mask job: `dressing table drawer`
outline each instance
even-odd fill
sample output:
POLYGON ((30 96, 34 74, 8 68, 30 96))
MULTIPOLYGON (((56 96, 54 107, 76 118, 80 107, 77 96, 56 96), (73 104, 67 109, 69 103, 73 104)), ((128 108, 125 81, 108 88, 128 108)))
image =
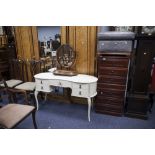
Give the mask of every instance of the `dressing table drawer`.
POLYGON ((87 89, 79 89, 75 90, 77 89, 72 89, 72 93, 71 96, 82 97, 88 97, 89 95, 89 90, 87 89))
POLYGON ((71 88, 71 82, 63 80, 50 80, 50 85, 54 86, 67 88, 71 88))
POLYGON ((52 91, 52 88, 48 85, 41 85, 37 84, 36 87, 36 89, 37 91, 50 92, 52 91))
POLYGON ((47 80, 35 79, 36 85, 48 85, 49 84, 49 80, 47 80))
POLYGON ((39 91, 50 92, 52 90, 49 84, 49 80, 45 80, 37 79, 35 80, 36 84, 36 90, 39 91))
POLYGON ((79 84, 81 83, 77 84, 78 83, 73 83, 72 88, 73 86, 73 89, 77 90, 81 90, 85 89, 88 90, 89 89, 89 85, 87 84, 79 84))

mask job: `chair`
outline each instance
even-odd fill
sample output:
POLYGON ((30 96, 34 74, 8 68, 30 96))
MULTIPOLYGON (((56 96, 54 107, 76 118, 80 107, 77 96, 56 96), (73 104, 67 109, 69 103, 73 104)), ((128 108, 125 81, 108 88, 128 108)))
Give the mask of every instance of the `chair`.
POLYGON ((27 117, 31 114, 32 114, 33 123, 35 128, 37 129, 37 126, 35 118, 35 114, 36 110, 34 106, 27 105, 23 105, 12 103, 14 104, 10 103, 12 104, 9 104, 0 108, 0 128, 6 128, 11 129, 9 128, 14 128, 27 117))
MULTIPOLYGON (((25 69, 24 66, 24 60, 20 59, 13 59, 8 63, 10 63, 9 72, 10 70, 11 79, 9 80, 4 81, 6 82, 6 87, 3 82, 2 84, 1 82, 0 86, 2 92, 2 89, 4 92, 7 88, 7 90, 11 89, 20 84, 24 82, 27 77, 24 77, 24 73, 23 75, 25 69)), ((6 92, 8 92, 8 96, 9 102, 12 102, 12 98, 13 96, 14 100, 16 100, 15 95, 11 95, 9 91, 6 92)), ((0 98, 2 101, 1 97, 0 98)), ((1 76, 2 78, 2 75, 1 76)))
MULTIPOLYGON (((32 114, 32 118, 35 130, 36 128, 37 130, 37 125, 35 117, 36 109, 36 107, 35 106, 25 105, 18 104, 14 103, 11 103, 7 105, 0 108, 0 128, 3 129, 9 129, 14 128, 21 122, 31 114, 32 114)), ((0 83, 1 84, 3 83, 6 87, 7 83, 3 80, 1 80, 0 83)))
MULTIPOLYGON (((10 88, 12 88, 18 85, 19 84, 23 83, 24 79, 24 74, 23 76, 24 70, 24 61, 20 59, 12 59, 10 62, 10 71, 12 79, 8 80, 6 80, 7 86, 10 88)), ((1 87, 5 87, 4 84, 0 84, 1 87)))
POLYGON ((32 79, 30 80, 33 80, 29 82, 25 82, 16 86, 12 89, 9 89, 9 92, 14 93, 21 93, 19 92, 26 94, 25 96, 27 101, 28 102, 29 102, 28 100, 28 96, 29 94, 31 99, 32 98, 35 103, 35 100, 34 93, 36 85, 34 81, 34 75, 38 73, 43 72, 41 71, 45 69, 42 68, 42 65, 43 61, 39 60, 31 60, 27 62, 26 65, 27 67, 26 68, 27 74, 30 68, 30 71, 32 79))

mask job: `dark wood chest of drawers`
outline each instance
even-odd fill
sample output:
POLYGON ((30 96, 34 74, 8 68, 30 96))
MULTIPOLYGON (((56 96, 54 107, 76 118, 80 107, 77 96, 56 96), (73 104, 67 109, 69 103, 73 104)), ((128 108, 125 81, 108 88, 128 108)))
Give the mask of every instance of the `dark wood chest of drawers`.
POLYGON ((103 53, 98 53, 97 59, 98 81, 97 89, 98 93, 95 102, 95 108, 96 112, 98 112, 108 114, 117 115, 121 116, 124 112, 124 103, 126 94, 127 82, 128 72, 130 57, 130 53, 125 53, 123 52, 119 53, 101 52, 103 53))

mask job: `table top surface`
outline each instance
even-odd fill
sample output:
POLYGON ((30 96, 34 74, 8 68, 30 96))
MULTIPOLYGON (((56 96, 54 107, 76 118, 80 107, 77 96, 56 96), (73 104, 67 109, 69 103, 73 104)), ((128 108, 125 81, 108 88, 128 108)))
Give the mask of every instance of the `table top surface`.
POLYGON ((63 80, 72 82, 81 83, 92 83, 97 82, 98 78, 94 76, 82 74, 79 74, 75 76, 63 76, 55 75, 51 72, 43 72, 45 73, 40 73, 35 75, 34 77, 37 79, 48 80, 63 80))

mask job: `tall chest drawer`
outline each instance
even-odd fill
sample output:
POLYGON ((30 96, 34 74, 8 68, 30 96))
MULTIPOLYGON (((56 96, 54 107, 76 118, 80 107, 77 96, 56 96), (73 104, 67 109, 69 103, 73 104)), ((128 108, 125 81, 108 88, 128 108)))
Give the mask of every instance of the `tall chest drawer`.
POLYGON ((97 62, 98 70, 98 78, 97 91, 98 93, 95 102, 96 111, 99 112, 113 115, 122 115, 124 111, 124 103, 126 91, 127 80, 129 64, 130 61, 129 56, 128 56, 124 54, 118 54, 116 51, 116 54, 112 53, 106 53, 108 54, 102 53, 98 54, 97 62))
POLYGON ((126 85, 113 84, 109 83, 98 83, 98 88, 111 89, 116 89, 125 91, 126 87, 126 85))
POLYGON ((111 96, 119 98, 124 98, 125 92, 124 90, 113 89, 109 89, 101 88, 103 89, 99 88, 98 89, 97 91, 98 95, 105 97, 113 97, 111 96))
POLYGON ((128 67, 129 59, 125 57, 121 57, 113 56, 110 57, 110 56, 99 55, 98 58, 98 66, 107 67, 122 67, 127 68, 128 67))
POLYGON ((126 77, 115 76, 103 75, 98 75, 98 83, 104 83, 115 84, 126 85, 126 77))
POLYGON ((99 66, 98 69, 99 74, 98 72, 99 75, 104 75, 117 76, 121 76, 126 77, 128 72, 128 68, 124 68, 114 67, 107 67, 99 66))

